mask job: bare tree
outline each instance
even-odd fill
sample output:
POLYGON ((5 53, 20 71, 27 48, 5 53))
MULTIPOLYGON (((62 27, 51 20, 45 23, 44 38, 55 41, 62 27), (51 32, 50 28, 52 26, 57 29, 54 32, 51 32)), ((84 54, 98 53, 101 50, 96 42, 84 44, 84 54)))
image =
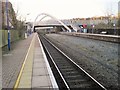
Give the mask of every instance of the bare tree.
POLYGON ((108 24, 107 26, 110 27, 112 26, 112 18, 113 12, 112 3, 111 3, 109 8, 108 6, 105 12, 105 14, 108 24))

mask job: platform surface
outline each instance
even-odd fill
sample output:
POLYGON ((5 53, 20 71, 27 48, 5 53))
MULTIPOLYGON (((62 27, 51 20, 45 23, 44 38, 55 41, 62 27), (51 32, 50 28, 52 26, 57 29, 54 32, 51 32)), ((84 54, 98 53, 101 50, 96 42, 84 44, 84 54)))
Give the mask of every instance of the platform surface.
MULTIPOLYGON (((14 82, 9 82, 13 84, 11 85, 10 87, 8 83, 8 86, 4 86, 3 88, 48 88, 46 89, 54 88, 58 88, 57 84, 51 70, 50 66, 48 62, 45 54, 41 43, 37 34, 38 33, 34 33, 25 40, 22 42, 23 46, 23 47, 19 47, 19 50, 20 50, 21 48, 21 51, 18 55, 15 54, 9 54, 13 52, 14 53, 14 51, 12 51, 8 52, 8 53, 7 60, 10 61, 9 59, 11 59, 13 57, 17 57, 15 58, 17 59, 20 54, 21 53, 23 53, 22 50, 23 52, 24 50, 24 55, 25 54, 22 58, 23 59, 24 56, 24 59, 25 60, 19 60, 21 65, 18 67, 20 67, 19 71, 13 73, 16 73, 16 78, 14 78, 14 82), (8 58, 8 56, 10 57, 11 55, 13 56, 11 58, 8 58), (30 43, 26 44, 24 43, 28 42, 30 43), (27 45, 29 46, 25 46, 23 45, 27 45), (25 49, 23 50, 22 49, 25 49), (15 55, 17 56, 14 56, 15 55)), ((6 56, 5 55, 7 54, 4 54, 3 57, 4 57, 4 61, 7 61, 5 60, 6 56)), ((15 48, 13 49, 17 52, 17 49, 15 48)), ((4 64, 5 64, 7 65, 8 64, 4 62, 4 64)), ((4 66, 3 68, 5 69, 4 66)), ((6 82, 1 82, 4 83, 6 82)), ((8 74, 7 76, 9 76, 8 74)))

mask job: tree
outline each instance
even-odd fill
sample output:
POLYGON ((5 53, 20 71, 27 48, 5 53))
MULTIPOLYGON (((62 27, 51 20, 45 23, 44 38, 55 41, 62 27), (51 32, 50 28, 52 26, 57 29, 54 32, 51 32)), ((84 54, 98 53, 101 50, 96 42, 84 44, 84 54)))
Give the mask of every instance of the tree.
POLYGON ((114 26, 113 25, 112 19, 113 13, 112 3, 108 4, 111 6, 108 6, 105 12, 105 14, 108 24, 107 26, 110 27, 114 26))
POLYGON ((96 29, 106 29, 107 27, 107 25, 106 24, 101 22, 102 23, 100 23, 96 25, 96 29))
MULTIPOLYGON (((8 4, 8 8, 7 6, 8 14, 8 19, 10 24, 15 28, 16 28, 16 25, 17 21, 15 12, 11 3, 9 1, 8 4)), ((2 2, 2 21, 3 19, 2 23, 2 27, 3 29, 7 29, 6 23, 7 25, 6 18, 7 20, 6 11, 6 2, 2 2)))
MULTIPOLYGON (((19 14, 19 10, 17 10, 16 14, 11 3, 9 1, 8 3, 8 13, 9 17, 8 15, 9 19, 8 17, 9 22, 13 27, 13 29, 18 31, 20 37, 23 36, 25 28, 24 24, 25 22, 25 20, 22 20, 20 17, 18 20, 19 14)), ((7 29, 6 22, 6 2, 2 2, 2 21, 3 19, 2 24, 2 29, 7 29)), ((12 28, 11 26, 10 29, 12 28)))

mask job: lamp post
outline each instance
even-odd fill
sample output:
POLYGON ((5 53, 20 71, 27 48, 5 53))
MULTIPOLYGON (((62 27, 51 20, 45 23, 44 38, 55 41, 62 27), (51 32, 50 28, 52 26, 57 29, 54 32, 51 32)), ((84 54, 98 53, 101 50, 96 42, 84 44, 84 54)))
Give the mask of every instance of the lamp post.
POLYGON ((9 25, 9 21, 8 8, 8 0, 6 0, 6 13, 7 19, 6 17, 7 21, 7 25, 8 35, 8 50, 10 51, 11 46, 10 43, 10 34, 9 25))
POLYGON ((26 14, 26 18, 27 28, 27 33, 26 31, 27 35, 32 34, 28 32, 32 32, 30 30, 29 21, 27 20, 29 15, 31 14, 29 13, 26 14))
POLYGON ((92 25, 92 35, 94 33, 94 29, 95 25, 93 23, 92 25))
POLYGON ((111 14, 112 19, 111 19, 113 24, 114 32, 114 36, 116 34, 115 25, 116 27, 115 20, 115 15, 113 14, 111 14))
POLYGON ((115 27, 116 26, 114 22, 113 26, 114 28, 114 36, 116 34, 115 27))

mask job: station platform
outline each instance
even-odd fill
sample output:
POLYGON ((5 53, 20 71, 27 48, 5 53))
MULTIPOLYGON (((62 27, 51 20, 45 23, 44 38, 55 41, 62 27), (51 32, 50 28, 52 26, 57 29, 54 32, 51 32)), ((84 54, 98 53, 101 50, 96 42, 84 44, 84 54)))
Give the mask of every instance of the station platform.
MULTIPOLYGON (((26 39, 26 41, 29 40, 30 43, 28 47, 26 55, 25 54, 24 59, 20 68, 20 70, 18 74, 13 87, 14 89, 21 88, 48 88, 46 89, 58 88, 58 86, 55 79, 50 67, 49 63, 48 62, 44 51, 42 46, 41 41, 40 41, 37 33, 34 33, 26 39), (29 38, 30 38, 32 39, 28 39, 29 38)), ((19 57, 13 56, 17 59, 19 57)), ((2 87, 5 88, 10 88, 8 87, 2 87)), ((23 48, 21 47, 20 47, 21 49, 23 48)), ((24 43, 26 43, 25 41, 24 43)), ((4 83, 3 81, 2 83, 4 83)))

